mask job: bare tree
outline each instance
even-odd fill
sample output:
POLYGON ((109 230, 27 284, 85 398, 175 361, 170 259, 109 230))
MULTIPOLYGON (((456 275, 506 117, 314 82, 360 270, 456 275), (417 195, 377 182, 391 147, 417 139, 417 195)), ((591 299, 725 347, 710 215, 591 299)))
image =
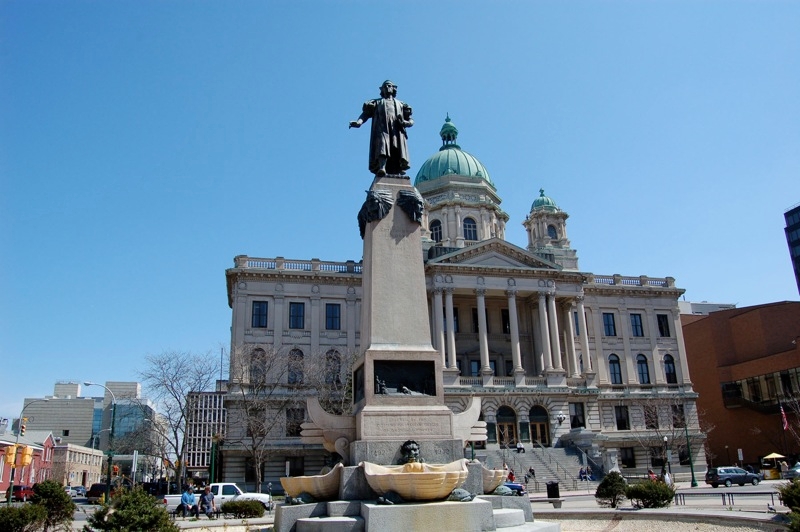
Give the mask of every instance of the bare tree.
POLYGON ((229 392, 226 402, 228 413, 228 429, 225 439, 225 448, 239 450, 248 458, 255 474, 255 490, 261 492, 264 466, 278 450, 271 443, 276 440, 300 436, 301 426, 306 417, 306 399, 312 395, 317 396, 324 408, 333 413, 346 414, 351 412, 351 370, 355 356, 348 352, 341 353, 333 349, 320 353, 304 354, 301 350, 289 347, 278 349, 271 345, 261 344, 246 344, 233 348, 229 392))
POLYGON ((705 449, 707 442, 707 434, 715 427, 702 417, 694 401, 687 401, 684 396, 671 396, 650 397, 630 403, 631 434, 654 461, 662 463, 662 475, 666 467, 668 450, 677 450, 682 463, 691 453, 693 461, 699 457, 701 449, 705 449))
POLYGON ((166 447, 179 464, 177 472, 182 480, 185 476, 185 462, 187 417, 194 407, 191 392, 213 391, 217 376, 220 374, 220 358, 209 353, 199 354, 176 351, 166 351, 157 355, 149 355, 145 356, 146 368, 139 373, 150 399, 155 402, 159 412, 158 419, 153 420, 154 428, 164 439, 166 447))

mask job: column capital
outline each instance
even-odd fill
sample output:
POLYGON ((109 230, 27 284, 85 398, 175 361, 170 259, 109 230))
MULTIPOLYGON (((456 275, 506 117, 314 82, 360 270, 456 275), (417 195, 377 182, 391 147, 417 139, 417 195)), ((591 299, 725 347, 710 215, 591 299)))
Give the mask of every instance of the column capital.
POLYGON ((451 295, 454 293, 454 288, 452 287, 446 287, 443 289, 446 294, 451 295))
POLYGON ((478 288, 474 290, 475 294, 480 297, 484 297, 486 293, 486 289, 484 288, 478 288))
POLYGON ((435 294, 440 295, 443 293, 444 289, 445 288, 439 287, 434 287, 431 291, 435 294))
POLYGON ((574 298, 577 303, 583 303, 585 299, 585 297, 583 294, 583 292, 582 292, 574 298))
POLYGON ((518 291, 517 289, 509 289, 505 291, 506 295, 510 298, 515 298, 518 291))

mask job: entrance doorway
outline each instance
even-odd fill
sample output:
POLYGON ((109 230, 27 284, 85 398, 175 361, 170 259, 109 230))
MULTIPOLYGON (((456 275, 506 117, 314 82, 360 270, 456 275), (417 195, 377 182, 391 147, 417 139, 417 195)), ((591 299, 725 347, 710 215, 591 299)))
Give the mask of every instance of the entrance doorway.
POLYGON ((542 406, 534 406, 530 411, 529 415, 531 435, 531 438, 535 449, 537 442, 545 447, 549 447, 551 443, 550 438, 550 425, 547 411, 542 406))
POLYGON ((501 448, 515 448, 518 436, 517 433, 517 424, 516 413, 510 407, 504 406, 498 409, 496 417, 497 421, 497 438, 501 448))

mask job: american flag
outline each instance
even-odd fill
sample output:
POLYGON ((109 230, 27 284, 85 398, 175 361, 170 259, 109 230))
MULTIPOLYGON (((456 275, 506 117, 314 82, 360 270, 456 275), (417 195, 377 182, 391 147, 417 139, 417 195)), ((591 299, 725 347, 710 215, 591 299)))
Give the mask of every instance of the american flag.
POLYGON ((782 422, 782 426, 784 431, 788 430, 789 426, 789 425, 784 409, 782 405, 780 405, 780 409, 782 422))

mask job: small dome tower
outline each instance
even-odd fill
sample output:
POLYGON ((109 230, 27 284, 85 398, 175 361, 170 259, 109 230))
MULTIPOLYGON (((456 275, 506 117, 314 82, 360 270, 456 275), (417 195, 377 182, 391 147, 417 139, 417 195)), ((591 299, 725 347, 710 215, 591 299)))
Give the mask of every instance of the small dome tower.
POLYGON ((567 237, 566 224, 568 214, 560 209, 554 200, 544 194, 544 189, 540 189, 540 196, 534 200, 529 214, 523 223, 528 236, 528 244, 527 249, 533 253, 558 264, 566 270, 578 270, 578 260, 576 251, 570 248, 570 242, 567 237))

